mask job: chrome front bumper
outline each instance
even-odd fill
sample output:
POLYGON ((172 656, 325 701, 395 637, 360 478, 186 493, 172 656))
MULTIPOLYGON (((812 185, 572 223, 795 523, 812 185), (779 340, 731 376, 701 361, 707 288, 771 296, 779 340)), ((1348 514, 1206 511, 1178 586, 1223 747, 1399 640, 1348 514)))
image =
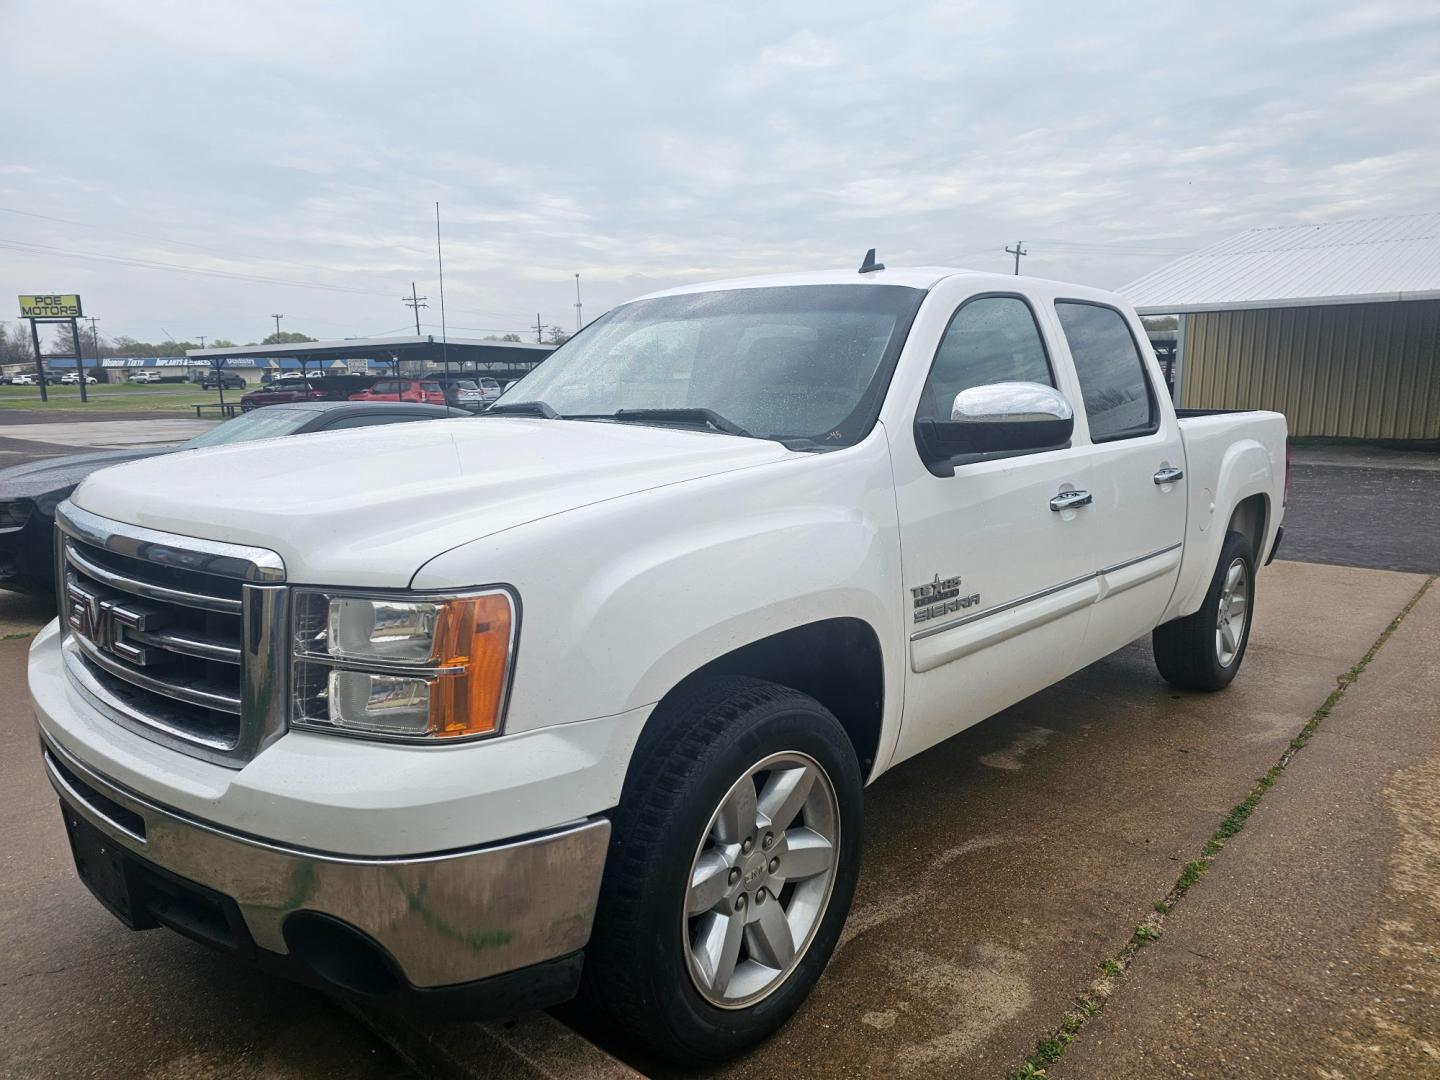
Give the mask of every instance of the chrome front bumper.
POLYGON ((592 819, 526 839, 466 851, 402 858, 354 858, 287 847, 231 832, 163 808, 95 773, 48 739, 42 738, 45 770, 63 803, 106 837, 142 860, 234 900, 256 947, 286 955, 285 921, 293 914, 314 912, 337 919, 366 935, 387 952, 412 987, 433 988, 472 982, 574 953, 588 942, 609 839, 609 820, 592 819))

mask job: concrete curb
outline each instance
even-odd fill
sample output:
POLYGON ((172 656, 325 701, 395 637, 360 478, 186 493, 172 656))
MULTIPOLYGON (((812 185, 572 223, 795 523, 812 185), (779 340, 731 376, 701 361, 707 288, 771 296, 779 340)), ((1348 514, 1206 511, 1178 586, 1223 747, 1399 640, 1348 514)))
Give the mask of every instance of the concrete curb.
POLYGON ((343 1005, 419 1074, 431 1080, 517 1080, 521 1078, 542 1078, 546 1080, 644 1080, 643 1074, 634 1071, 545 1013, 527 1015, 514 1021, 487 1023, 450 1023, 428 1022, 348 1003, 343 1005))

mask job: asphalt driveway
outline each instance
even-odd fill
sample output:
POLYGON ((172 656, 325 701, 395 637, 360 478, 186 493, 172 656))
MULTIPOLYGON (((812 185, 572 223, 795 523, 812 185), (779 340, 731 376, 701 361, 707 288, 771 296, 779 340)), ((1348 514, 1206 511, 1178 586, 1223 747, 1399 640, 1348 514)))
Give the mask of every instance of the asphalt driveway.
POLYGON ((1399 468, 1374 465, 1347 465, 1295 462, 1292 466, 1290 500, 1286 509, 1285 534, 1280 557, 1292 560, 1426 573, 1440 572, 1440 454, 1435 454, 1430 468, 1399 468))

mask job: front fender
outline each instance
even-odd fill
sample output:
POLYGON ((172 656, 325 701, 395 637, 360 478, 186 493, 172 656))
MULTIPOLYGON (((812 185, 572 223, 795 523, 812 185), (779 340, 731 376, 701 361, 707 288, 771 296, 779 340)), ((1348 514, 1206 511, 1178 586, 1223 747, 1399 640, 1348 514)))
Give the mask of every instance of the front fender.
POLYGON ((818 455, 797 453, 779 461, 658 488, 564 512, 455 549, 429 562, 415 577, 414 588, 442 588, 501 582, 516 588, 522 610, 516 667, 505 727, 512 731, 620 714, 657 701, 689 674, 730 651, 782 631, 829 618, 854 618, 871 625, 880 643, 887 694, 878 761, 887 760, 898 726, 903 680, 903 613, 898 599, 900 549, 887 446, 878 436, 842 451, 818 455))

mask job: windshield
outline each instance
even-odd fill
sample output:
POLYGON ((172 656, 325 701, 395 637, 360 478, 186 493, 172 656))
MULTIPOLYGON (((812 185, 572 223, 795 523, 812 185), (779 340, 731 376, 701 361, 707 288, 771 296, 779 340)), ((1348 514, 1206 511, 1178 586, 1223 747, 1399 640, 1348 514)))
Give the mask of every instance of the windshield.
POLYGON ((180 449, 191 449, 266 439, 289 435, 314 418, 314 413, 308 410, 271 409, 260 409, 231 419, 181 445, 180 449))
POLYGON ((561 416, 609 417, 623 410, 707 410, 754 437, 806 440, 826 446, 846 446, 864 437, 873 426, 888 379, 923 291, 901 286, 859 284, 775 287, 704 292, 639 301, 620 307, 597 320, 504 394, 497 408, 524 402, 542 402, 561 416))

